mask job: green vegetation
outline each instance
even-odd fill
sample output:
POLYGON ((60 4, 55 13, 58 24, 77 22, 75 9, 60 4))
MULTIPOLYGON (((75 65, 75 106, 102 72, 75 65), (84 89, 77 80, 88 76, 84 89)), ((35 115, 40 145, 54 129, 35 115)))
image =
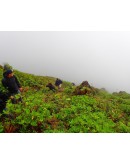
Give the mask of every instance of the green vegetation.
MULTIPOLYGON (((7 110, 3 110, 3 114, 0 114, 0 133, 5 132, 12 133, 10 132, 29 133, 39 132, 44 133, 114 133, 118 132, 122 133, 126 133, 130 132, 130 94, 123 92, 115 93, 111 94, 104 90, 100 90, 95 88, 90 89, 83 87, 81 90, 80 95, 75 94, 79 88, 75 86, 68 82, 63 81, 63 90, 54 92, 49 90, 45 87, 50 81, 53 85, 56 79, 52 77, 35 76, 35 75, 23 73, 16 70, 14 70, 15 74, 18 78, 24 90, 23 90, 22 94, 23 102, 18 104, 12 104, 10 99, 7 103, 7 110)), ((2 79, 3 70, 0 66, 0 79, 2 79)), ((0 86, 1 90, 5 91, 5 90, 0 81, 0 86)))

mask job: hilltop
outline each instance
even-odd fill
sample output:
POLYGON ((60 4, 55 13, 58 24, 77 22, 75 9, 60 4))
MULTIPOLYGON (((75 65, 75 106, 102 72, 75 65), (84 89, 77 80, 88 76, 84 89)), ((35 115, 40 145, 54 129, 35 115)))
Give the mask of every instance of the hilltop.
MULTIPOLYGON (((12 104, 10 100, 8 100, 7 105, 7 110, 1 115, 0 120, 1 120, 0 127, 0 132, 28 132, 55 133, 77 133, 81 132, 86 133, 98 133, 105 132, 103 133, 111 132, 109 133, 118 132, 130 132, 130 94, 123 92, 116 93, 110 94, 104 89, 98 89, 94 87, 90 87, 87 83, 85 84, 86 81, 79 86, 75 86, 70 82, 63 81, 63 85, 62 90, 58 90, 55 92, 49 90, 46 86, 50 81, 54 85, 56 78, 52 77, 44 76, 38 76, 31 74, 21 72, 17 70, 14 70, 15 75, 17 76, 23 88, 22 97, 24 102, 17 104, 12 104)), ((3 69, 0 65, 0 80, 2 79, 3 73, 3 69)), ((6 91, 2 86, 0 81, 0 86, 1 91, 6 91)))

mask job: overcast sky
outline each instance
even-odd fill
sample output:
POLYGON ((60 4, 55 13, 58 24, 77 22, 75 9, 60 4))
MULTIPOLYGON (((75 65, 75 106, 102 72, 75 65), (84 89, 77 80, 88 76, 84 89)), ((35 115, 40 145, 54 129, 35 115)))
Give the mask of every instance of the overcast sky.
POLYGON ((0 62, 2 65, 5 61, 18 70, 30 73, 38 74, 38 75, 58 77, 67 81, 73 82, 77 84, 81 83, 83 80, 87 80, 90 84, 96 87, 101 88, 103 87, 110 91, 110 92, 124 90, 130 93, 130 32, 89 32, 91 31, 85 32, 81 31, 81 32, 49 32, 42 31, 44 32, 0 32, 0 62))

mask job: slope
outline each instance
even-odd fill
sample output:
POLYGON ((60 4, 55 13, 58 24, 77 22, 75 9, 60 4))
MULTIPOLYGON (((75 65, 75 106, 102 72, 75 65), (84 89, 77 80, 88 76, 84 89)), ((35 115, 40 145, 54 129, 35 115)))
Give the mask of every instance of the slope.
MULTIPOLYGON (((46 88, 46 85, 50 82, 54 84, 55 78, 51 77, 39 76, 34 75, 20 72, 21 71, 14 70, 15 74, 20 81, 24 89, 22 93, 23 102, 18 104, 12 104, 10 99, 7 103, 7 110, 3 111, 3 114, 1 114, 0 132, 19 132, 30 133, 34 132, 45 133, 103 133, 126 132, 130 132, 130 94, 124 92, 109 94, 107 91, 98 89, 92 87, 92 90, 85 87, 81 88, 81 86, 74 86, 70 83, 65 81, 63 83, 63 88, 61 91, 57 90, 56 92, 51 91, 46 88), (81 91, 87 91, 86 93, 82 92, 78 94, 74 92, 78 89, 81 89, 81 91)), ((0 79, 2 79, 2 75, 3 71, 1 66, 0 71, 0 79)), ((1 90, 5 91, 1 84, 0 83, 1 90)))

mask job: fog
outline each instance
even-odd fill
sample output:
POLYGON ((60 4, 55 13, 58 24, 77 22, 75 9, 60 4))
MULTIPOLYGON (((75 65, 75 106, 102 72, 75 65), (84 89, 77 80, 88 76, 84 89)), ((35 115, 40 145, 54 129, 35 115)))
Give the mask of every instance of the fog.
POLYGON ((38 75, 57 77, 67 81, 73 82, 77 84, 81 83, 83 80, 87 80, 90 84, 98 88, 106 88, 109 92, 120 91, 125 91, 130 93, 130 32, 99 32, 101 31, 94 32, 90 31, 86 32, 83 31, 79 32, 71 31, 73 32, 55 32, 46 31, 38 32, 4 32, 0 31, 0 64, 6 62, 13 66, 14 68, 24 72, 31 73, 38 75))

